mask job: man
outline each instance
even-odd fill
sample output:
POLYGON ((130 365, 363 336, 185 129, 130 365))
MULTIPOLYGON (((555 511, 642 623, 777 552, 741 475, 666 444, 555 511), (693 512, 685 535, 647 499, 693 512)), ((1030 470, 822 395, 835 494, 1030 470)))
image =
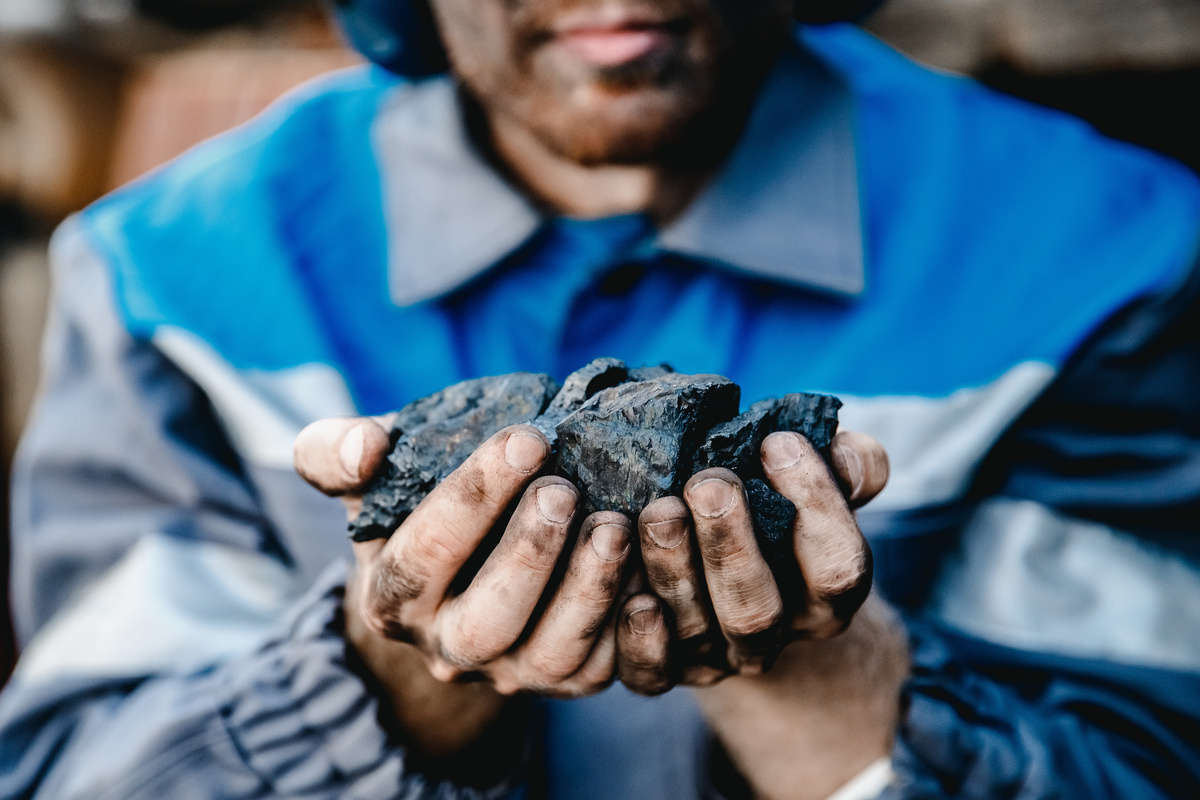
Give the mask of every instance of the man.
POLYGON ((792 4, 778 0, 434 0, 431 6, 455 76, 403 81, 379 71, 353 72, 317 88, 82 214, 55 241, 61 286, 45 398, 24 446, 18 481, 15 589, 27 651, 1 708, 2 797, 496 797, 544 792, 553 797, 874 797, 1190 797, 1200 788, 1196 748, 1200 579, 1194 561, 1197 346, 1186 316, 1195 303, 1200 185, 1184 170, 958 80, 925 73, 848 27, 793 31, 792 4), (344 509, 304 490, 290 465, 328 492, 353 499, 386 449, 385 419, 368 419, 462 378, 528 369, 564 374, 599 354, 732 376, 750 400, 801 388, 845 397, 844 427, 877 436, 892 457, 892 484, 857 518, 873 547, 882 599, 860 605, 871 563, 850 510, 880 492, 887 458, 869 436, 841 433, 829 473, 803 438, 782 433, 762 446, 766 477, 797 504, 796 553, 808 590, 801 612, 788 616, 749 530, 742 491, 732 474, 706 471, 632 520, 605 513, 580 520, 574 486, 539 473, 549 450, 533 428, 507 428, 483 446, 384 543, 357 545, 352 581, 335 565, 344 509), (468 588, 450 582, 511 504, 514 516, 468 588))

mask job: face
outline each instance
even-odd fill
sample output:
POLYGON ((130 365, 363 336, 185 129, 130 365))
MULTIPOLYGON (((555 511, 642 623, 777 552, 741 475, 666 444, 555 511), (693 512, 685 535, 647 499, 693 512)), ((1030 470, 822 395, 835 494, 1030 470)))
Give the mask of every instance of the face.
POLYGON ((490 118, 500 115, 523 128, 553 152, 583 165, 632 164, 660 161, 699 138, 709 136, 753 96, 759 76, 790 31, 792 0, 431 0, 455 73, 490 118))

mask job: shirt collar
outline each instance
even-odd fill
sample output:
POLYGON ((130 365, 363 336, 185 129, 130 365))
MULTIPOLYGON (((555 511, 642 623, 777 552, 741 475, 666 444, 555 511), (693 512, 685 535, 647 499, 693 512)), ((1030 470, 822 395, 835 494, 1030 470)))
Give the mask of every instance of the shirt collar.
MULTIPOLYGON (((863 241, 851 92, 842 78, 798 44, 787 49, 767 78, 743 136, 727 160, 685 212, 659 233, 657 248, 702 260, 717 267, 849 296, 860 294, 864 287, 863 241)), ((443 295, 479 276, 530 239, 546 221, 540 212, 485 161, 469 140, 452 81, 444 77, 403 85, 389 98, 372 132, 383 173, 383 195, 388 233, 389 284, 394 302, 404 307, 443 295)))

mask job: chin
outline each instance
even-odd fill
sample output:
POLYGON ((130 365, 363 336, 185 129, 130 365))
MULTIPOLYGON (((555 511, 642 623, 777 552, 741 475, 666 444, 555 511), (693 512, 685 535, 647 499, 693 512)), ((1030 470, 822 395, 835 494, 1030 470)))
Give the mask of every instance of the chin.
POLYGON ((654 92, 647 97, 619 96, 599 99, 582 108, 566 103, 525 118, 530 131, 549 149, 566 159, 583 166, 594 167, 609 165, 638 165, 664 161, 692 127, 692 123, 704 106, 693 94, 684 99, 654 92))

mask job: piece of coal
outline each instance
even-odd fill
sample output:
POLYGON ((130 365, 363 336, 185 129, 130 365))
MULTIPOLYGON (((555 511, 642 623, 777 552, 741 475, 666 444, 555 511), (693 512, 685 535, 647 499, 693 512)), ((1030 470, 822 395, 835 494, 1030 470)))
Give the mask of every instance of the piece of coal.
POLYGON ((762 475, 759 453, 762 442, 770 433, 777 431, 792 431, 804 435, 827 460, 831 439, 836 431, 841 400, 833 396, 793 392, 782 397, 764 400, 754 404, 745 412, 727 422, 714 426, 693 460, 693 473, 712 467, 722 467, 732 470, 744 479, 762 475))
POLYGON ((553 446, 557 440, 556 426, 569 415, 582 407, 584 403, 601 390, 615 386, 630 380, 630 372, 624 362, 614 358, 599 358, 570 374, 543 414, 532 423, 547 436, 553 446))
POLYGON ((413 402, 398 413, 391 433, 394 443, 384 467, 366 489, 360 514, 349 524, 351 538, 358 542, 388 537, 430 491, 492 435, 509 425, 532 421, 547 408, 560 388, 548 374, 514 373, 465 381, 413 402))
POLYGON ((387 537, 434 487, 495 432, 508 425, 533 421, 556 445, 556 470, 580 487, 586 512, 612 509, 634 517, 654 498, 680 493, 684 482, 697 471, 716 466, 731 469, 745 481, 758 540, 783 587, 799 580, 790 538, 795 506, 760 480, 759 448, 766 435, 775 430, 794 430, 806 436, 826 458, 837 424, 838 398, 800 393, 762 401, 737 416, 739 388, 721 376, 676 374, 666 365, 630 369, 618 359, 597 359, 569 376, 560 389, 549 376, 523 373, 467 381, 411 403, 396 414, 392 435, 393 447, 382 473, 369 485, 360 514, 349 527, 355 541, 387 537))
POLYGON ((759 451, 762 440, 772 431, 775 423, 776 400, 766 400, 752 405, 748 410, 729 421, 716 425, 708 432, 705 443, 699 448, 693 461, 692 474, 709 468, 718 467, 729 469, 741 476, 747 477, 761 473, 759 451))
POLYGON ((804 584, 793 546, 792 533, 797 509, 790 500, 775 491, 761 479, 753 478, 744 482, 751 516, 760 550, 773 574, 780 589, 785 595, 785 601, 794 599, 791 595, 802 590, 804 584))
POLYGON ((653 366, 645 366, 631 369, 629 372, 629 381, 643 381, 655 379, 665 375, 675 373, 675 370, 669 365, 665 363, 653 366))
POLYGON ((650 501, 680 492, 691 471, 694 453, 704 443, 708 430, 738 413, 740 387, 722 376, 667 374, 648 380, 622 384, 599 392, 581 408, 558 424, 558 472, 580 488, 585 514, 600 510, 617 511, 635 518, 650 501))
POLYGON ((838 426, 838 412, 843 405, 841 400, 834 396, 808 393, 794 393, 785 395, 777 400, 774 431, 792 431, 800 433, 806 437, 828 462, 830 445, 838 426))

